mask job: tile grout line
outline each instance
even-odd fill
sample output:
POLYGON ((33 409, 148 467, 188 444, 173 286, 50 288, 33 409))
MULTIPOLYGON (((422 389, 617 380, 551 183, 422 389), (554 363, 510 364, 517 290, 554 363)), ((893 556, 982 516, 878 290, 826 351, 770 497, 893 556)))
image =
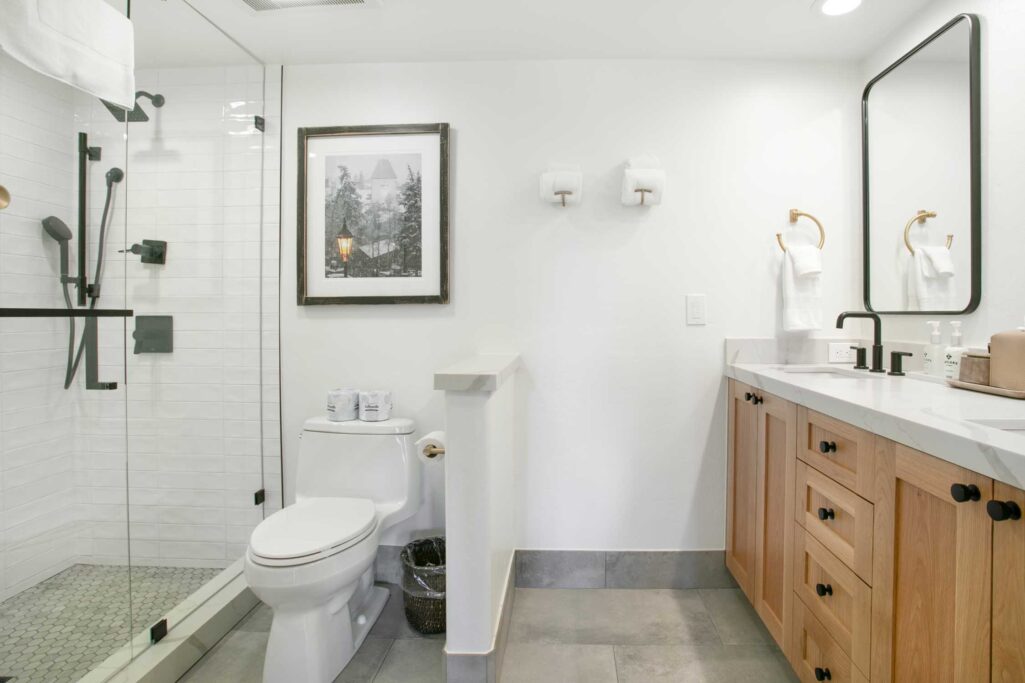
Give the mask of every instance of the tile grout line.
POLYGON ((616 652, 617 645, 611 645, 612 649, 614 670, 615 677, 617 683, 620 683, 620 679, 618 665, 618 658, 616 652))
POLYGON ((711 624, 719 641, 719 645, 725 647, 726 645, 713 615, 713 610, 705 598, 703 589, 697 589, 699 598, 707 613, 711 624))
POLYGON ((370 679, 370 683, 372 683, 376 680, 382 669, 384 664, 392 650, 397 639, 393 638, 384 654, 370 679))

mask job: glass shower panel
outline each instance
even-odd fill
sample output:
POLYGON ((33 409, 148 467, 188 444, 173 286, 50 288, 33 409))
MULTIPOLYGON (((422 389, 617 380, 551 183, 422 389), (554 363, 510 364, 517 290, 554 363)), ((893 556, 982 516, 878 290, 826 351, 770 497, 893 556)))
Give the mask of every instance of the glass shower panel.
MULTIPOLYGON (((86 96, 0 53, 0 183, 10 195, 10 204, 0 211, 0 613, 0 677, 12 677, 19 683, 71 683, 96 667, 127 642, 132 630, 128 565, 124 316, 97 317, 78 301, 80 285, 74 280, 85 271, 94 286, 107 172, 125 167, 124 123, 103 132, 91 130, 80 116, 86 96), (69 344, 84 354, 68 385, 69 344), (63 292, 61 251, 67 248, 67 300, 63 292), (81 344, 94 331, 97 344, 81 344), (83 223, 88 240, 80 250, 83 223), (68 317, 67 308, 74 307, 80 317, 68 317), (86 195, 79 193, 84 178, 86 195)), ((121 257, 108 252, 95 311, 123 309, 123 286, 117 282, 121 257)), ((124 234, 124 184, 112 180, 108 235, 124 234)))
MULTIPOLYGON (((143 633, 164 618, 172 631, 202 600, 191 595, 241 559, 253 528, 263 519, 264 494, 261 431, 261 223, 264 126, 264 68, 183 2, 146 0, 131 3, 138 47, 136 87, 152 96, 140 102, 149 119, 128 124, 128 206, 124 279, 126 304, 136 312, 129 324, 127 353, 128 471, 133 605, 150 605, 135 611, 135 633, 143 633), (183 42, 179 52, 165 45, 151 53, 152 31, 170 11, 197 41, 217 44, 215 63, 183 42)), ((149 638, 136 638, 134 656, 149 645, 149 638)))

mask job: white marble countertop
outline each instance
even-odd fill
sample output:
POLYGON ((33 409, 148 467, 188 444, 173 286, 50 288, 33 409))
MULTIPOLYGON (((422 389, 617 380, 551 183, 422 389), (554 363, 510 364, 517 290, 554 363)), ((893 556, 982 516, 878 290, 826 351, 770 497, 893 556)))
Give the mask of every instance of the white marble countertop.
POLYGON ((868 376, 855 378, 817 373, 786 372, 780 364, 755 364, 735 363, 726 365, 727 376, 785 399, 968 469, 1016 487, 1025 489, 1025 431, 1006 431, 989 425, 1021 428, 1025 421, 1025 402, 957 389, 941 384, 906 377, 868 376), (979 424, 972 420, 982 420, 989 424, 979 424))
POLYGON ((435 390, 456 391, 493 391, 518 369, 521 358, 516 354, 480 354, 465 359, 435 372, 434 377, 434 386, 435 390))

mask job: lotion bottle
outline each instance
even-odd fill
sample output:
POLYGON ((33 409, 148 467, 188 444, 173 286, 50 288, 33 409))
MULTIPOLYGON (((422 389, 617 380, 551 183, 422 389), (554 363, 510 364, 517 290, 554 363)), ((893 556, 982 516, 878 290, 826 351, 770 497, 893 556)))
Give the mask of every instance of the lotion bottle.
POLYGON ((997 334, 992 337, 990 346, 991 350, 991 385, 1000 388, 1016 391, 1025 391, 1025 325, 1014 330, 997 334))
POLYGON ((951 345, 946 348, 944 356, 944 372, 943 376, 947 379, 959 380, 960 374, 960 367, 963 354, 967 350, 963 345, 963 338, 961 330, 962 321, 951 321, 952 332, 951 337, 951 345))
POLYGON ((942 376, 944 372, 944 358, 945 348, 942 344, 942 337, 940 329, 941 321, 928 321, 927 323, 932 329, 930 335, 930 342, 925 347, 923 353, 923 372, 930 375, 938 376, 942 376))

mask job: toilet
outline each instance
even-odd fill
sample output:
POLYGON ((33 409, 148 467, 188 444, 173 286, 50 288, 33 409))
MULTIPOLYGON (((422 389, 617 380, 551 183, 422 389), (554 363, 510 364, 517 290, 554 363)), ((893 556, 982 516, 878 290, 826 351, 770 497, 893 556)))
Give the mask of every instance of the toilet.
POLYGON ((412 437, 415 427, 413 420, 397 418, 379 422, 332 422, 323 417, 307 419, 301 436, 296 475, 296 502, 264 519, 252 533, 245 558, 244 573, 251 590, 274 611, 262 677, 265 683, 328 683, 334 680, 355 653, 379 616, 389 596, 388 590, 374 585, 374 563, 382 531, 415 514, 421 503, 421 464, 414 451, 412 437))

